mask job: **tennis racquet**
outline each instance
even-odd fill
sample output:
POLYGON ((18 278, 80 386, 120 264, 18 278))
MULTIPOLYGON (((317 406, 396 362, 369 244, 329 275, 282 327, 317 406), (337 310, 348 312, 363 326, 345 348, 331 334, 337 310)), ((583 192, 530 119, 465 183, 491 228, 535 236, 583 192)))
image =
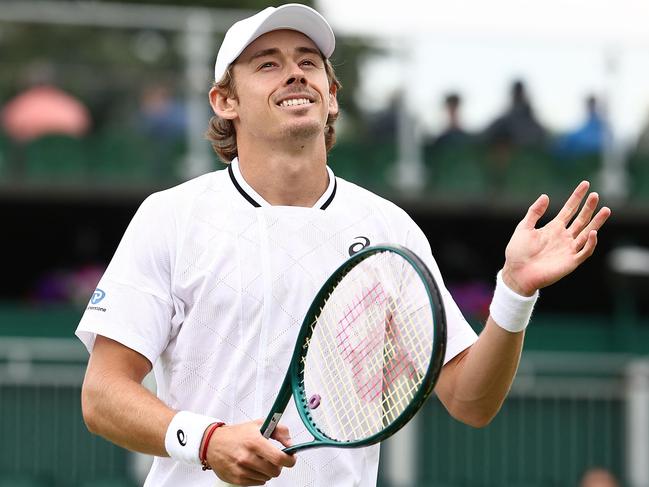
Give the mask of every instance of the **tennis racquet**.
MULTIPOLYGON (((314 299, 302 324, 289 367, 276 399, 261 429, 262 435, 267 438, 271 436, 292 396, 302 421, 314 440, 283 449, 288 453, 319 447, 357 448, 374 444, 391 436, 406 424, 422 406, 432 391, 442 369, 446 345, 446 321, 441 295, 430 271, 418 256, 404 247, 393 245, 380 245, 365 248, 352 256, 329 277, 314 299)), ((217 486, 231 486, 219 479, 217 486)))

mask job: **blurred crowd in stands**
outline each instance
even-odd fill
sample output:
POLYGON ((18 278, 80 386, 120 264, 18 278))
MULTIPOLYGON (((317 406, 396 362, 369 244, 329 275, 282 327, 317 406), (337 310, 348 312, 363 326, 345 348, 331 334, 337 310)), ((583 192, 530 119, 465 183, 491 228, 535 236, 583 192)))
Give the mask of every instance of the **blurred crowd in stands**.
POLYGON ((171 82, 153 81, 142 89, 136 105, 127 116, 116 121, 97 119, 83 100, 58 86, 52 67, 48 63, 37 62, 28 68, 15 95, 0 104, 0 179, 12 183, 31 182, 72 184, 103 180, 110 184, 136 182, 143 186, 177 181, 176 167, 184 149, 187 120, 185 104, 171 82))
MULTIPOLYGON (((634 143, 624 146, 614 139, 606 117, 605 103, 594 94, 585 94, 583 103, 584 109, 582 121, 572 129, 560 133, 544 125, 537 116, 525 80, 517 79, 510 84, 507 107, 480 130, 468 131, 462 122, 462 94, 450 91, 443 98, 444 121, 438 132, 425 136, 423 143, 423 157, 430 194, 437 196, 450 193, 486 196, 498 194, 504 197, 528 196, 539 191, 564 192, 584 178, 601 184, 602 169, 607 159, 622 154, 627 172, 628 186, 624 192, 628 199, 640 200, 649 198, 649 117, 634 143)), ((384 141, 394 137, 398 128, 400 96, 397 92, 386 110, 370 117, 368 141, 384 141)))
MULTIPOLYGON (((46 64, 38 63, 30 67, 13 96, 0 99, 0 185, 27 184, 94 187, 101 184, 121 188, 134 184, 146 191, 179 183, 188 122, 185 103, 174 82, 156 80, 143 85, 130 108, 129 114, 116 123, 93 116, 93 110, 80 98, 58 86, 52 68, 46 64)), ((459 201, 528 198, 540 192, 568 191, 581 179, 587 178, 597 182, 605 153, 613 142, 601 101, 594 95, 585 96, 583 122, 572 130, 558 134, 542 124, 537 117, 527 87, 522 79, 511 82, 508 106, 480 131, 468 131, 462 123, 462 95, 451 91, 442 100, 445 122, 439 131, 425 138, 421 147, 426 178, 421 198, 455 197, 459 201)), ((344 130, 329 159, 337 174, 379 191, 394 191, 394 166, 399 157, 397 139, 402 101, 397 93, 385 111, 367 116, 364 129, 344 130)), ((73 269, 48 271, 34 283, 31 297, 42 302, 78 302, 81 296, 87 296, 102 268, 94 262, 85 262, 73 269)), ((630 183, 630 199, 649 201, 649 122, 630 151, 626 162, 630 183)), ((464 281, 453 291, 468 314, 478 323, 486 316, 490 292, 481 282, 464 281)))
MULTIPOLYGON (((117 122, 95 120, 83 101, 57 86, 52 68, 44 63, 35 63, 21 80, 22 88, 11 98, 0 101, 0 181, 42 180, 46 182, 86 180, 128 183, 172 183, 179 180, 180 164, 186 148, 187 112, 182 98, 173 82, 153 81, 143 86, 130 114, 117 122)), ((455 192, 471 192, 477 188, 489 188, 493 191, 526 188, 524 175, 527 165, 537 165, 530 173, 539 180, 556 178, 556 170, 573 169, 577 177, 590 177, 601 168, 602 157, 613 142, 601 102, 594 94, 585 97, 583 122, 572 130, 558 134, 543 125, 536 116, 533 103, 523 80, 516 80, 511 83, 508 106, 479 132, 470 132, 462 124, 462 95, 452 91, 443 98, 446 125, 423 141, 423 157, 430 189, 455 192), (554 170, 543 175, 538 171, 554 170)), ((364 129, 353 128, 347 136, 343 135, 331 158, 340 174, 353 180, 373 172, 376 180, 359 181, 377 189, 391 187, 390 167, 398 157, 396 145, 401 98, 397 93, 384 113, 368 114, 364 129)), ((631 165, 649 158, 649 119, 636 142, 628 151, 631 165)), ((641 171, 640 178, 647 179, 646 171, 641 171)))
POLYGON ((587 95, 585 102, 584 119, 581 125, 569 132, 552 136, 551 131, 542 125, 537 118, 525 85, 522 80, 516 80, 511 85, 509 105, 505 111, 494 119, 481 133, 470 133, 464 129, 461 123, 460 112, 462 99, 458 93, 449 93, 444 100, 447 122, 441 132, 427 142, 427 149, 433 153, 447 150, 455 146, 476 143, 481 143, 491 149, 500 163, 505 164, 511 156, 511 152, 517 149, 528 149, 547 150, 560 162, 576 157, 601 155, 610 141, 610 132, 596 95, 587 95))

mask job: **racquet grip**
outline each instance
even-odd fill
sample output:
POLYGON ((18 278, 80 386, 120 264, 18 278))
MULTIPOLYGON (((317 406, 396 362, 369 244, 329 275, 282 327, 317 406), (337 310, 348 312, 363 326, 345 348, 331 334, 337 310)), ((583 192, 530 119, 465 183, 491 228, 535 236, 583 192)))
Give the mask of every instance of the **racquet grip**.
MULTIPOLYGON (((264 437, 268 439, 274 431, 282 415, 281 411, 280 413, 271 413, 262 427, 261 432, 264 437)), ((214 487, 240 487, 233 484, 227 483, 217 477, 217 481, 214 487)))

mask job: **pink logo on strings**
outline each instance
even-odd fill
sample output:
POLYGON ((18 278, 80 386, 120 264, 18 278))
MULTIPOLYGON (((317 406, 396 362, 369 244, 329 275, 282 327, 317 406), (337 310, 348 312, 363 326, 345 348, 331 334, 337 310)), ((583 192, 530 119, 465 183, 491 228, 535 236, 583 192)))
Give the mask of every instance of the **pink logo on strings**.
POLYGON ((374 314, 383 318, 364 325, 363 330, 357 330, 363 324, 358 321, 363 314, 375 306, 383 307, 388 297, 381 284, 377 283, 372 288, 364 290, 362 294, 353 301, 338 324, 340 330, 336 336, 339 350, 344 359, 351 365, 354 383, 357 394, 367 402, 371 402, 388 390, 390 386, 402 375, 407 372, 411 378, 416 372, 415 367, 407 353, 403 350, 398 328, 390 311, 386 309, 374 314), (369 374, 366 369, 369 358, 374 357, 379 347, 384 355, 382 370, 369 374), (355 331, 361 331, 366 335, 360 338, 355 331))

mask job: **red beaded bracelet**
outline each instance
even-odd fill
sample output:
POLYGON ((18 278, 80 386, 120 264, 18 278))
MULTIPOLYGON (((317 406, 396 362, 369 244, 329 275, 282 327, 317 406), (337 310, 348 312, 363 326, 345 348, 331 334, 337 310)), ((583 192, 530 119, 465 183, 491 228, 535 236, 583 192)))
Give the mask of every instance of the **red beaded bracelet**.
POLYGON ((207 462, 207 452, 210 440, 215 430, 220 427, 226 425, 222 421, 211 424, 205 436, 205 439, 199 457, 200 461, 202 465, 202 471, 212 470, 212 469, 207 462))

